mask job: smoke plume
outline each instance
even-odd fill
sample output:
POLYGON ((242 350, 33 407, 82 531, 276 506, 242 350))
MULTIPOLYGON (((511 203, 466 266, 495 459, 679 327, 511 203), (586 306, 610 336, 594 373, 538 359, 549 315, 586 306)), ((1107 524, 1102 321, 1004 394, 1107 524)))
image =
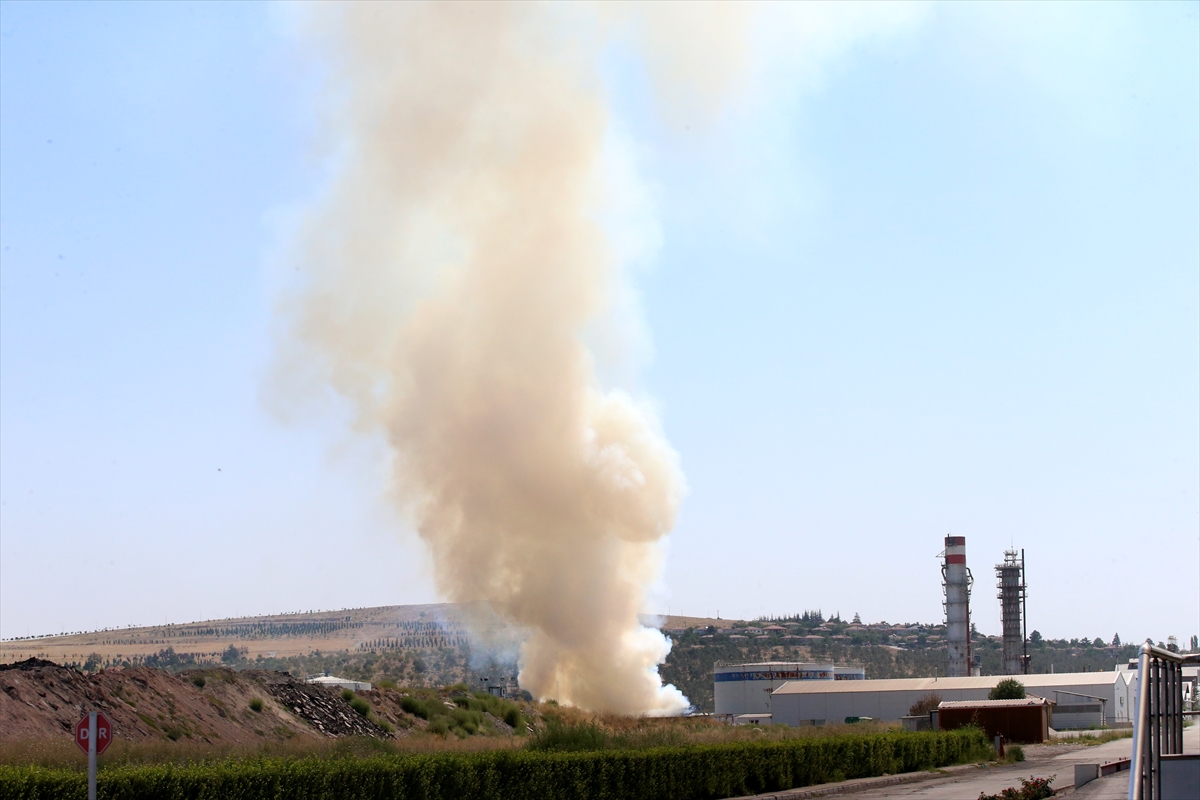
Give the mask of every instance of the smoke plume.
POLYGON ((626 394, 602 387, 586 339, 623 294, 621 265, 600 225, 606 193, 602 160, 610 116, 596 67, 602 19, 569 4, 381 4, 325 6, 316 21, 332 57, 330 126, 337 146, 335 176, 326 196, 306 220, 301 263, 307 285, 287 309, 290 327, 280 357, 293 368, 309 370, 354 404, 359 429, 383 434, 391 452, 394 498, 431 551, 439 591, 452 601, 482 603, 528 632, 519 657, 521 685, 535 695, 595 710, 659 714, 679 712, 688 701, 656 673, 670 646, 665 637, 637 621, 685 488, 678 461, 649 410, 626 394))

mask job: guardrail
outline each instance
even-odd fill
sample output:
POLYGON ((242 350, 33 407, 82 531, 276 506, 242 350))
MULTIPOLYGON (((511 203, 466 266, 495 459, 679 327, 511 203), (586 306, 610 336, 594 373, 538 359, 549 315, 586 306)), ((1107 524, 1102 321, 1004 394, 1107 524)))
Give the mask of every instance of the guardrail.
POLYGON ((1163 800, 1162 756, 1183 754, 1183 683, 1182 668, 1184 663, 1200 663, 1200 654, 1184 655, 1159 648, 1150 644, 1143 644, 1139 650, 1137 708, 1134 723, 1133 746, 1129 793, 1129 800, 1163 800))

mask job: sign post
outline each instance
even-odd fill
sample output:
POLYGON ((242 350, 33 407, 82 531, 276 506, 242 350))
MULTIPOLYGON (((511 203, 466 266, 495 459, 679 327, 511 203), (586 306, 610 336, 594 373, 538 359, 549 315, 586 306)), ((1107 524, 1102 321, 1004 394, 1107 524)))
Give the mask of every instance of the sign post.
POLYGON ((88 755, 88 800, 96 800, 96 793, 97 755, 103 752, 111 742, 112 736, 112 725, 102 712, 93 711, 84 716, 76 725, 74 729, 74 736, 76 744, 88 755))

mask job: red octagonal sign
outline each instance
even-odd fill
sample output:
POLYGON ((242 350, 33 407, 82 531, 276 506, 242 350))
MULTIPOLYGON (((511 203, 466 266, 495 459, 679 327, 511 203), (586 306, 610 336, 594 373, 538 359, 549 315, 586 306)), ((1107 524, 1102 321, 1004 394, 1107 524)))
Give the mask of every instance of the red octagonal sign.
MULTIPOLYGON (((110 743, 112 738, 112 725, 102 712, 96 712, 96 754, 103 753, 110 743)), ((76 744, 87 754, 89 747, 89 736, 90 730, 89 715, 84 716, 74 727, 74 736, 76 744)))

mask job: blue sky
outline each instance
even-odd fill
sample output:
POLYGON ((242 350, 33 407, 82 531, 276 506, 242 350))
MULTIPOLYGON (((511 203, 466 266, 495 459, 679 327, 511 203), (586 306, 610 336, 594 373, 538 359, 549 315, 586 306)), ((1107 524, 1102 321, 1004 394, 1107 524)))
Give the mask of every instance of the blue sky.
MULTIPOLYGON (((1031 626, 1050 636, 1188 637, 1200 628, 1200 2, 1143 4, 931 5, 830 27, 752 27, 753 57, 711 115, 664 107, 638 58, 617 48, 604 63, 617 133, 633 155, 657 243, 635 279, 648 345, 637 386, 656 403, 690 485, 654 604, 661 611, 731 617, 821 609, 894 622, 941 619, 937 552, 946 533, 965 535, 976 580, 974 619, 986 633, 1000 630, 991 567, 1010 543, 1027 549, 1031 626), (1150 584, 1176 602, 1137 597, 1150 584)), ((436 600, 422 548, 384 503, 378 447, 348 438, 337 415, 284 425, 266 409, 261 393, 272 350, 273 304, 289 273, 288 235, 299 208, 322 190, 327 176, 317 98, 322 65, 281 6, 265 4, 0 4, 0 636, 117 625, 436 600)))

